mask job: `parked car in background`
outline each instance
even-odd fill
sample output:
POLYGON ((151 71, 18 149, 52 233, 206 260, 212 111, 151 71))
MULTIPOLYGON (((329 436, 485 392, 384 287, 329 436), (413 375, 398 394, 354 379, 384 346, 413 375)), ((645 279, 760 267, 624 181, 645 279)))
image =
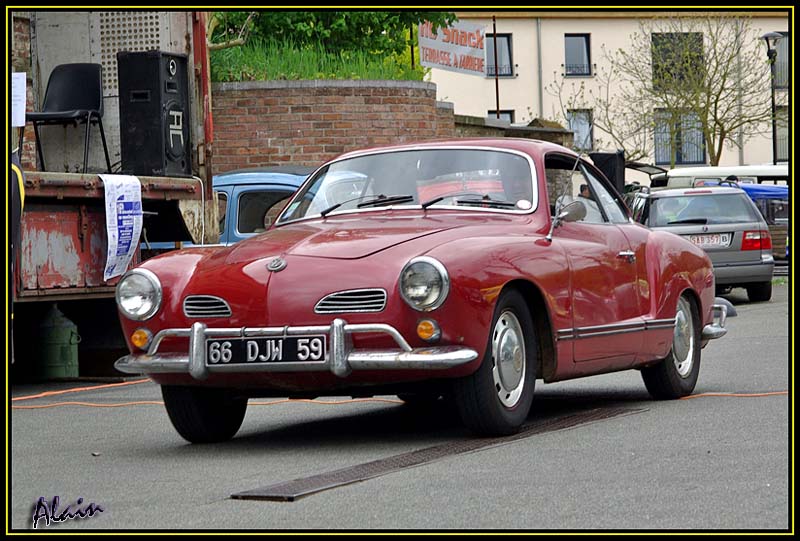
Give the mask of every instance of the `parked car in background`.
POLYGON ((632 205, 633 218, 651 229, 669 231, 689 240, 706 251, 713 262, 717 289, 720 293, 735 287, 745 287, 750 301, 766 301, 771 298, 774 263, 771 238, 767 223, 753 202, 742 189, 730 187, 707 187, 691 189, 670 189, 651 191, 643 190, 637 193, 632 205))
POLYGON ((131 353, 114 364, 121 372, 146 374, 161 386, 167 412, 178 433, 190 442, 222 441, 233 437, 241 425, 250 396, 290 397, 398 395, 409 401, 425 401, 442 396, 455 402, 464 423, 479 435, 501 435, 516 432, 529 416, 536 379, 551 382, 620 370, 639 369, 650 395, 663 400, 692 394, 699 376, 701 349, 724 334, 725 307, 714 304, 713 265, 704 251, 686 239, 634 223, 613 187, 594 166, 564 147, 543 141, 503 138, 420 143, 347 153, 323 165, 303 184, 267 232, 226 247, 184 249, 153 258, 124 275, 116 291, 121 320, 131 353), (589 195, 578 196, 582 184, 589 186, 589 195), (587 215, 588 201, 599 210, 587 215))
MULTIPOLYGON (((218 199, 219 232, 220 230, 219 244, 228 245, 250 237, 265 230, 270 226, 289 198, 314 169, 314 167, 285 165, 237 170, 215 175, 213 181, 213 187, 218 199)), ((141 244, 141 250, 149 251, 150 256, 178 248, 194 246, 192 242, 147 242, 146 235, 141 244)))

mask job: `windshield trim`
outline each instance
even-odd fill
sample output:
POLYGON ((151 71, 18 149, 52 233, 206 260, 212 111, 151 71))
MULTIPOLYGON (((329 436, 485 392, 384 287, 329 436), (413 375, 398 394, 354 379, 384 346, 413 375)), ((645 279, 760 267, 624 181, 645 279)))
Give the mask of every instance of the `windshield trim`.
POLYGON ((518 150, 488 146, 459 145, 431 146, 418 145, 400 148, 378 149, 361 152, 351 152, 323 164, 310 175, 296 191, 273 226, 277 228, 287 224, 347 214, 354 214, 372 212, 383 212, 397 208, 404 210, 421 210, 426 213, 433 209, 442 210, 454 210, 472 212, 483 212, 520 215, 532 214, 537 210, 539 202, 538 180, 534 161, 529 154, 518 150), (401 152, 428 151, 433 150, 475 150, 501 152, 515 155, 523 158, 527 161, 531 171, 532 195, 531 208, 526 210, 489 208, 453 205, 443 205, 435 204, 423 209, 421 203, 391 205, 358 209, 335 210, 322 217, 319 213, 285 221, 280 221, 291 206, 300 196, 302 190, 307 184, 314 182, 320 170, 336 163, 366 156, 401 152))

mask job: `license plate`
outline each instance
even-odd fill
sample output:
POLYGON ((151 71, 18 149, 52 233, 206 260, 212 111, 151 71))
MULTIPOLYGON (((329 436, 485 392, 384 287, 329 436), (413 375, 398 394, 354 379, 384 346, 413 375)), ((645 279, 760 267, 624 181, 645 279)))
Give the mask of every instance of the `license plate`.
POLYGON ((309 336, 265 338, 210 339, 206 341, 206 365, 231 364, 301 362, 323 362, 326 358, 326 335, 321 335, 309 336))
POLYGON ((703 247, 728 246, 730 243, 730 233, 716 233, 714 234, 707 234, 689 235, 688 237, 691 242, 698 246, 703 247))

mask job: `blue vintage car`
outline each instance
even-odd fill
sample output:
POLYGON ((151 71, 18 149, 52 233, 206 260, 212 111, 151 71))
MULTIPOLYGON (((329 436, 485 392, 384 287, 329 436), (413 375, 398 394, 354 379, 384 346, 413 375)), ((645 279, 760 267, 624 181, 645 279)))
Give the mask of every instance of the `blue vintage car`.
MULTIPOLYGON (((214 176, 213 187, 219 201, 219 244, 232 244, 255 235, 266 230, 270 226, 289 198, 315 168, 304 166, 290 166, 272 166, 231 171, 214 176)), ((193 242, 149 242, 144 234, 140 248, 149 256, 169 250, 184 247, 193 246, 193 242)))

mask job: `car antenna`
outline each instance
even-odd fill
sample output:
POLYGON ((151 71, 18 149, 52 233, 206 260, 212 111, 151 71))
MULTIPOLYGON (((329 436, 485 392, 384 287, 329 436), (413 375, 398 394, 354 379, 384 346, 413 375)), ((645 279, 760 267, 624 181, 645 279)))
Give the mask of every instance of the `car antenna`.
MULTIPOLYGON (((563 201, 566 197, 568 192, 572 185, 572 178, 583 155, 578 153, 575 162, 570 172, 569 179, 564 184, 564 188, 563 193, 555 200, 557 205, 559 201, 563 201)), ((557 215, 551 218, 551 225, 548 234, 544 237, 548 242, 552 242, 552 236, 555 228, 559 226, 564 216, 557 212, 561 209, 555 208, 557 215)))

